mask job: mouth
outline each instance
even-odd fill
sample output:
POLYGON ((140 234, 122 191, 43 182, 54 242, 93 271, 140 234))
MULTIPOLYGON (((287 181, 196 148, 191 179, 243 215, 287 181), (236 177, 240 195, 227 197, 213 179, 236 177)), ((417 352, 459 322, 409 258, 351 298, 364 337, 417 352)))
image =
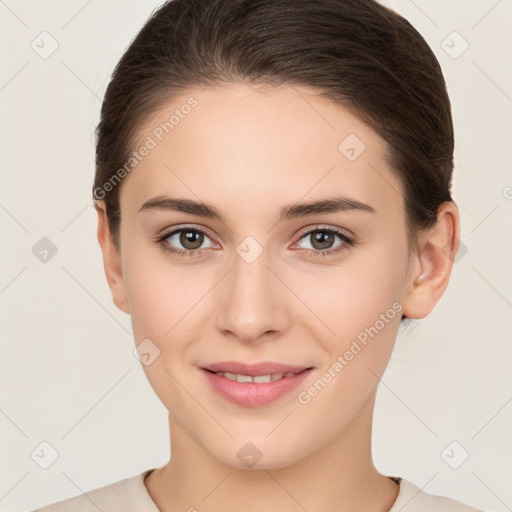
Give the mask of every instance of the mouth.
POLYGON ((250 365, 233 361, 229 362, 217 363, 200 368, 213 390, 225 399, 240 406, 251 407, 259 407, 271 403, 292 391, 313 371, 314 367, 284 365, 277 363, 260 363, 250 365))
POLYGON ((289 378, 294 376, 298 373, 293 372, 289 372, 285 374, 281 373, 276 373, 261 375, 255 375, 253 376, 241 374, 237 374, 229 372, 210 372, 221 377, 224 377, 230 380, 235 381, 242 383, 246 382, 263 383, 267 383, 285 378, 289 378))

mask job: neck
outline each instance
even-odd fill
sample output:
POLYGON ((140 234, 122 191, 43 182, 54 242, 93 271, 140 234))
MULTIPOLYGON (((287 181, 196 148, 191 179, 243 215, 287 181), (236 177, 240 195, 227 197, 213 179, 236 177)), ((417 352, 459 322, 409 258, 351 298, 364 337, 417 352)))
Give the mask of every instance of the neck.
POLYGON ((372 462, 371 451, 372 419, 375 394, 373 394, 345 430, 314 453, 288 466, 276 469, 239 469, 228 466, 213 457, 189 435, 183 427, 169 416, 172 456, 167 464, 151 473, 144 482, 151 497, 159 509, 171 512, 179 510, 202 510, 214 512, 228 510, 261 511, 333 510, 344 512, 360 512, 365 511, 388 512, 398 496, 398 485, 389 478, 379 473, 372 462))

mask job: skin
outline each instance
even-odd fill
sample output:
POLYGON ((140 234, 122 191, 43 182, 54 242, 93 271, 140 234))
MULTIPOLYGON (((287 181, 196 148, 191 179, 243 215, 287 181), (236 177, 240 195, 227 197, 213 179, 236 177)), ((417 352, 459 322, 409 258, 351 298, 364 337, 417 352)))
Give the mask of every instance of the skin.
MULTIPOLYGON (((387 143, 355 116, 306 87, 259 87, 240 84, 189 90, 172 101, 138 131, 140 143, 192 95, 199 104, 125 177, 120 194, 121 213, 120 252, 113 245, 102 201, 97 201, 98 233, 106 274, 115 304, 131 317, 136 345, 148 337, 160 349, 160 356, 143 368, 155 392, 169 412, 171 459, 144 480, 150 496, 162 511, 285 510, 389 511, 400 488, 374 467, 371 455, 372 418, 377 387, 389 361, 402 314, 388 321, 373 339, 307 405, 298 402, 297 393, 308 389, 350 347, 353 340, 397 302, 408 318, 423 318, 431 312, 447 286, 459 237, 459 216, 455 203, 442 203, 435 227, 421 234, 419 250, 411 250, 407 242, 404 203, 400 183, 386 162, 387 143), (248 362, 271 361, 315 367, 305 384, 268 405, 255 408, 233 405, 211 389, 198 366, 229 359, 248 362), (278 222, 281 206, 341 194, 372 206, 376 212, 354 210, 316 214, 278 222), (160 194, 212 203, 223 213, 224 222, 182 212, 138 210, 144 202, 160 194), (154 239, 184 224, 206 229, 200 254, 186 257, 169 254, 154 239), (323 249, 306 232, 320 225, 323 229, 336 227, 353 236, 357 243, 332 253, 343 241, 337 236, 322 250, 331 254, 309 257, 323 249), (355 134, 367 147, 352 163, 337 148, 347 134, 355 134), (249 264, 235 250, 248 235, 255 239, 264 252, 249 264), (243 465, 236 453, 249 441, 261 452, 261 458, 252 469, 243 465)), ((166 242, 183 251, 195 246, 180 243, 179 234, 166 242)))

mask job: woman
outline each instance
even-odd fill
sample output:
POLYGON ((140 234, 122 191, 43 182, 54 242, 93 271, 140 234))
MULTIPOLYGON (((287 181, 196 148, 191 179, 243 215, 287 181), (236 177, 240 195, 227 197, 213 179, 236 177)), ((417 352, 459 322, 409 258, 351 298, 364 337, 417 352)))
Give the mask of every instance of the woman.
POLYGON ((97 133, 97 165, 93 193, 98 214, 98 234, 107 279, 116 306, 130 315, 138 354, 151 385, 169 412, 171 459, 163 466, 39 510, 208 511, 252 510, 451 511, 477 510, 448 498, 431 496, 403 478, 383 475, 373 466, 371 450, 372 418, 378 384, 391 355, 400 323, 428 316, 445 291, 459 243, 459 213, 450 193, 453 162, 453 131, 450 106, 440 65, 422 37, 406 20, 372 0, 172 0, 155 12, 121 58, 106 92, 97 133))

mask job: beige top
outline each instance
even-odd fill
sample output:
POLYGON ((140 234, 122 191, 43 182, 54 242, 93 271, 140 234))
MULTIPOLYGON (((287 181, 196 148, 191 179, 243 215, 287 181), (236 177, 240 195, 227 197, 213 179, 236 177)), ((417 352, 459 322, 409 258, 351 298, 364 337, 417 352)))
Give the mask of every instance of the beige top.
MULTIPOLYGON (((138 475, 124 479, 114 483, 33 511, 34 512, 96 512, 100 511, 105 512, 160 512, 152 500, 144 484, 144 477, 154 470, 150 469, 138 475)), ((392 477, 401 486, 396 501, 388 512, 484 512, 459 502, 448 498, 432 495, 420 490, 417 486, 402 478, 392 477)))

